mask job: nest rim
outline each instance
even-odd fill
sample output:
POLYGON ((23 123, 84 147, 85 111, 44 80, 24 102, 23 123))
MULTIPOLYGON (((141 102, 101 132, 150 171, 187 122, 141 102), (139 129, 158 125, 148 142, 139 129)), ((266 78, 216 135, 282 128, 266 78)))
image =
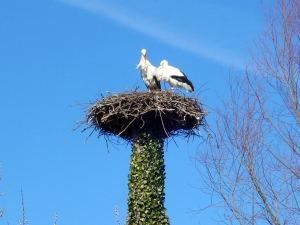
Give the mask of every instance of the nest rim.
POLYGON ((169 91, 160 91, 142 92, 136 91, 125 91, 120 93, 103 96, 90 104, 86 111, 85 119, 81 121, 79 126, 85 124, 83 131, 92 129, 89 138, 94 132, 98 132, 98 137, 103 136, 108 140, 113 136, 119 137, 128 142, 132 142, 138 133, 145 132, 150 133, 154 137, 164 139, 171 137, 178 136, 190 137, 191 136, 199 136, 199 128, 208 126, 204 117, 210 112, 204 110, 202 101, 195 97, 189 97, 169 91))

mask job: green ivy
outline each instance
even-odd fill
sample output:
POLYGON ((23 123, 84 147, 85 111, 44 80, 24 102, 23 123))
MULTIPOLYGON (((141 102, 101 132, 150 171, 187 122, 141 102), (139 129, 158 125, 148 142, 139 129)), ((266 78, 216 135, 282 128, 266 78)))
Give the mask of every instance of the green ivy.
POLYGON ((168 225, 170 224, 168 216, 165 214, 166 210, 164 206, 165 195, 164 192, 165 170, 164 162, 163 139, 153 137, 149 134, 143 133, 137 136, 137 140, 133 143, 128 184, 129 191, 127 221, 127 225, 168 225))

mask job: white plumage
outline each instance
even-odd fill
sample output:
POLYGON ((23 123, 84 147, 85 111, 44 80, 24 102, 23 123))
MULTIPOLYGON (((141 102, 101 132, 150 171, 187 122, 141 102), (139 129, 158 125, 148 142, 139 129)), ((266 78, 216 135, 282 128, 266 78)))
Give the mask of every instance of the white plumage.
POLYGON ((138 65, 136 67, 140 69, 140 73, 143 80, 145 84, 149 91, 149 92, 152 90, 161 90, 160 82, 157 80, 156 75, 156 67, 155 67, 147 60, 146 53, 146 49, 142 49, 141 52, 142 53, 140 61, 138 65))
POLYGON ((181 88, 183 88, 187 91, 190 92, 194 91, 194 88, 192 83, 183 72, 179 70, 179 69, 172 66, 169 66, 167 61, 166 60, 162 60, 164 61, 161 61, 160 65, 157 69, 156 73, 156 77, 158 81, 162 80, 170 84, 172 91, 174 86, 181 88))

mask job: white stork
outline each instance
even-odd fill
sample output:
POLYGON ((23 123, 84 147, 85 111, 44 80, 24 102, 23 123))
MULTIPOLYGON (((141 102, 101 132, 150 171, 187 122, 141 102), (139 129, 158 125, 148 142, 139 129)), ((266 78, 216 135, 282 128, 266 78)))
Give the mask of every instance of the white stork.
POLYGON ((142 53, 140 61, 138 65, 136 67, 140 69, 140 73, 143 80, 149 92, 152 90, 161 90, 160 82, 157 80, 156 75, 156 67, 155 67, 147 60, 146 55, 146 49, 142 49, 141 52, 142 53))
POLYGON ((186 91, 190 92, 194 91, 194 88, 192 83, 183 72, 179 70, 179 69, 172 66, 169 66, 167 61, 166 60, 162 60, 164 61, 161 61, 160 66, 157 68, 156 77, 158 81, 162 80, 170 84, 172 90, 174 90, 173 87, 175 86, 180 88, 184 88, 186 91))

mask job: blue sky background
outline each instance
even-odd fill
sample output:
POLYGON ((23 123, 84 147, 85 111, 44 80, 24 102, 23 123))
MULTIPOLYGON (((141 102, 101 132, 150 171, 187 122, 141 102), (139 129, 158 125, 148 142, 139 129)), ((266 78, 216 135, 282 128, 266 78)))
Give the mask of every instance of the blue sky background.
MULTIPOLYGON (((227 92, 223 76, 228 74, 233 64, 240 72, 249 58, 248 49, 261 32, 264 24, 260 1, 219 1, 215 0, 165 1, 70 0, 2 0, 0 4, 0 89, 1 95, 0 128, 0 158, 3 178, 0 183, 0 191, 7 194, 0 198, 0 205, 5 211, 0 223, 13 225, 22 220, 21 198, 20 191, 22 186, 26 210, 26 214, 29 224, 53 224, 55 212, 58 212, 58 224, 116 224, 114 206, 118 206, 122 225, 126 218, 127 182, 131 146, 122 145, 116 146, 109 145, 110 153, 107 152, 105 140, 94 135, 84 144, 85 139, 89 133, 71 132, 76 120, 82 120, 85 106, 76 106, 77 103, 93 101, 106 92, 120 92, 127 88, 139 86, 141 91, 146 90, 136 67, 140 58, 140 50, 146 47, 149 59, 156 67, 163 58, 168 60, 170 65, 180 68, 193 83, 197 92, 205 91, 198 96, 211 108, 219 104, 218 95, 226 97, 227 92)), ((179 137, 175 142, 170 142, 165 154, 166 172, 166 200, 165 205, 172 225, 193 224, 217 224, 218 211, 212 209, 197 215, 192 215, 191 210, 210 204, 211 198, 194 187, 201 187, 200 176, 188 158, 195 155, 196 148, 203 148, 198 140, 188 143, 179 137)), ((213 129, 213 112, 206 118, 213 129)))

